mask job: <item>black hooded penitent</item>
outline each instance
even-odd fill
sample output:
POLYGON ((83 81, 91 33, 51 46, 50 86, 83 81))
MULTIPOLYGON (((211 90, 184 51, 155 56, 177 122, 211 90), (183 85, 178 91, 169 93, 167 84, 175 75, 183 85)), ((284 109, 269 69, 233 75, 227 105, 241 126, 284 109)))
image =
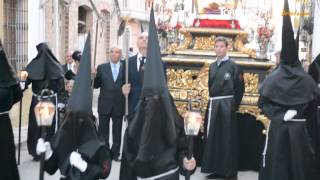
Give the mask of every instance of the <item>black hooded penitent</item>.
MULTIPOLYGON (((279 67, 272 72, 264 81, 261 86, 260 90, 260 94, 265 97, 266 97, 274 102, 284 105, 294 105, 303 104, 315 99, 316 91, 316 85, 311 78, 303 69, 300 62, 298 57, 298 53, 296 43, 294 39, 294 33, 292 27, 291 18, 288 13, 284 13, 283 19, 282 34, 282 46, 279 67)), ((284 11, 289 13, 289 7, 287 1, 284 6, 284 11)))
POLYGON ((28 73, 28 78, 29 78, 33 80, 43 80, 48 79, 46 80, 57 79, 61 78, 64 76, 64 72, 60 63, 53 54, 46 43, 40 43, 40 44, 36 46, 38 53, 36 57, 30 62, 26 68, 26 70, 28 73))
POLYGON ((128 138, 126 151, 127 157, 130 162, 138 162, 151 160, 161 153, 167 148, 173 146, 176 141, 177 136, 175 127, 176 123, 176 108, 170 97, 163 68, 163 64, 161 58, 157 32, 155 24, 153 7, 150 16, 149 30, 147 54, 147 59, 144 72, 143 86, 139 102, 138 103, 135 112, 129 116, 128 121, 130 122, 128 128, 128 138))
POLYGON ((1 41, 0 42, 0 87, 9 87, 13 85, 17 84, 18 80, 17 81, 16 75, 14 70, 8 61, 8 60, 4 51, 1 41))
POLYGON ((104 144, 99 141, 93 121, 92 106, 91 72, 90 35, 88 35, 84 49, 83 54, 81 58, 79 70, 77 75, 75 81, 71 96, 69 100, 67 110, 67 114, 60 128, 52 140, 52 146, 54 151, 58 157, 58 165, 60 170, 62 174, 66 175, 70 175, 70 171, 69 156, 72 151, 77 151, 82 154, 83 158, 90 159, 94 156, 97 150, 104 144))

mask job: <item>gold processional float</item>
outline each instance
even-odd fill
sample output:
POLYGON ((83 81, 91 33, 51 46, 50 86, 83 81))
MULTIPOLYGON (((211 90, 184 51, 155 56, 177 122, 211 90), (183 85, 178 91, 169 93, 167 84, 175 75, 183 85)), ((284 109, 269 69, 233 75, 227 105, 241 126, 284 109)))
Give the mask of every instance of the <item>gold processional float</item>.
POLYGON ((180 113, 182 114, 187 110, 188 104, 193 99, 192 108, 200 109, 204 117, 209 96, 208 87, 208 72, 210 64, 214 62, 216 58, 214 51, 214 39, 218 36, 224 36, 228 39, 229 47, 228 56, 232 58, 237 64, 241 66, 244 72, 245 92, 238 112, 250 114, 263 123, 266 129, 268 125, 268 120, 261 112, 257 105, 259 96, 258 89, 260 84, 265 78, 268 73, 275 67, 275 63, 265 59, 257 59, 255 50, 244 47, 247 42, 248 33, 243 30, 238 29, 191 27, 180 29, 180 34, 184 35, 184 43, 179 45, 173 43, 168 47, 166 52, 162 54, 162 59, 166 62, 167 68, 168 87, 172 95, 176 101, 175 102, 180 113))

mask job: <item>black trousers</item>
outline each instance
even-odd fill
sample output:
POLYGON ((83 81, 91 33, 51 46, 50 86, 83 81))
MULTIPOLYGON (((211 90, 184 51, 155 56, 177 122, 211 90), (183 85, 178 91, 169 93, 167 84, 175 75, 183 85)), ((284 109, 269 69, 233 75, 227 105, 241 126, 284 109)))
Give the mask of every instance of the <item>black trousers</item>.
POLYGON ((111 152, 112 152, 114 156, 119 156, 120 154, 121 139, 122 121, 123 116, 121 115, 115 115, 111 113, 112 114, 99 114, 99 124, 98 131, 100 135, 105 141, 107 147, 110 148, 109 141, 109 132, 110 118, 111 118, 113 123, 112 125, 112 129, 113 143, 111 148, 111 152))

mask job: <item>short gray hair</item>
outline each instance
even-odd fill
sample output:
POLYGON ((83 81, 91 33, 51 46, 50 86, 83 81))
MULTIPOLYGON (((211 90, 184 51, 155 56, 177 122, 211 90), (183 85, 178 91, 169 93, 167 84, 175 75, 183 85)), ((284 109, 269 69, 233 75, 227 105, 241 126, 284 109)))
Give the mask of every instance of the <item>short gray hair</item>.
POLYGON ((226 38, 223 36, 217 36, 215 39, 215 43, 219 41, 222 42, 224 42, 226 46, 228 46, 228 42, 227 38, 226 38))
POLYGON ((114 46, 110 48, 110 52, 116 49, 120 50, 121 54, 122 52, 122 48, 118 46, 114 46))

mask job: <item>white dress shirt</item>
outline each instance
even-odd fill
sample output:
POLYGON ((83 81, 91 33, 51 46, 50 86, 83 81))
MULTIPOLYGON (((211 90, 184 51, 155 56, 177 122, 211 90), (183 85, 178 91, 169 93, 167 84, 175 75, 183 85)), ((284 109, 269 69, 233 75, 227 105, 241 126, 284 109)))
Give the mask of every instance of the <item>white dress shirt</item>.
POLYGON ((227 56, 223 57, 222 59, 218 60, 218 58, 216 59, 217 63, 217 64, 219 67, 221 63, 225 61, 228 61, 229 59, 229 57, 227 56))
POLYGON ((119 74, 120 65, 120 61, 117 63, 113 63, 110 61, 111 68, 114 82, 116 81, 119 74))
MULTIPOLYGON (((140 60, 142 57, 147 57, 145 56, 140 53, 138 53, 137 56, 137 70, 139 73, 140 64, 140 60)), ((144 63, 146 63, 146 60, 148 59, 145 58, 144 63)))

